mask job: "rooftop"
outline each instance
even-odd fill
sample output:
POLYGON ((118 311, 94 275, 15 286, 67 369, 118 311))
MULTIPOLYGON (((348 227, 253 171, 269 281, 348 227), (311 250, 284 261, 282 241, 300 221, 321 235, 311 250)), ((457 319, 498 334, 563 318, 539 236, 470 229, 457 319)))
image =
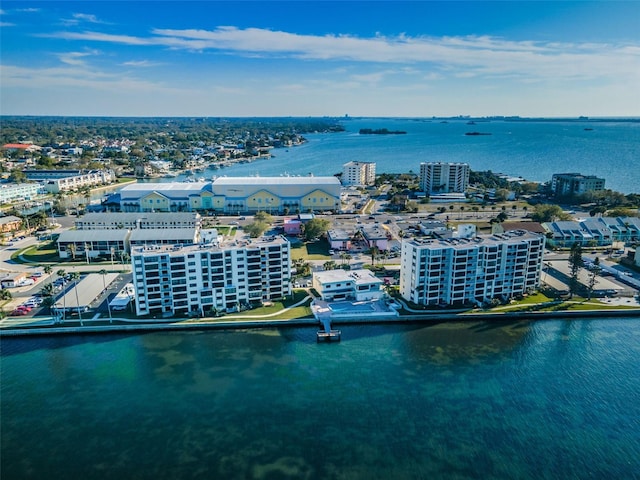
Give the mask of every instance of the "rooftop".
POLYGON ((349 271, 341 269, 335 269, 324 271, 314 272, 314 277, 322 284, 328 283, 345 282, 353 282, 357 285, 366 284, 384 284, 383 280, 377 277, 369 270, 365 269, 351 270, 349 271))
POLYGON ((452 238, 424 239, 420 238, 404 241, 407 243, 419 247, 424 247, 437 249, 444 248, 464 249, 469 247, 485 245, 499 245, 507 243, 515 244, 525 240, 534 240, 545 239, 542 235, 535 233, 522 230, 514 230, 498 234, 478 236, 470 238, 452 238))
POLYGON ((148 256, 157 255, 160 253, 165 253, 179 255, 205 250, 218 252, 228 250, 237 250, 247 248, 257 248, 271 246, 276 246, 289 243, 285 237, 281 236, 265 236, 257 239, 245 240, 228 240, 218 244, 180 245, 159 245, 137 246, 132 247, 132 255, 139 255, 148 256))
POLYGON ((340 185, 339 178, 332 176, 308 176, 302 177, 286 176, 280 177, 220 177, 214 180, 213 184, 214 188, 219 185, 223 186, 228 185, 263 185, 267 184, 276 185, 314 185, 318 184, 329 185, 340 185))
POLYGON ((160 241, 183 240, 188 240, 193 243, 196 239, 196 228, 173 228, 169 229, 165 228, 154 228, 150 229, 136 229, 131 232, 130 242, 149 241, 160 241))

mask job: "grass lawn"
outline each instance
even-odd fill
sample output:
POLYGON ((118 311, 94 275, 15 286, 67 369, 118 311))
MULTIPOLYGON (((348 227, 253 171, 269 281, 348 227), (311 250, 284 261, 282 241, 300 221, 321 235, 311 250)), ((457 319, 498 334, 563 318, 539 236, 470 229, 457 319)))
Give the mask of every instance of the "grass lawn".
POLYGON ((490 309, 485 310, 477 313, 504 313, 533 311, 546 312, 569 311, 608 310, 621 310, 638 308, 637 306, 629 305, 621 305, 604 303, 597 299, 589 300, 585 298, 576 296, 570 300, 560 301, 556 301, 539 292, 523 299, 507 305, 503 305, 490 309))
POLYGON ((30 247, 23 250, 20 250, 12 254, 11 259, 19 263, 20 263, 20 259, 17 257, 22 256, 27 262, 38 263, 56 262, 60 261, 55 243, 51 242, 49 243, 43 244, 30 247))
POLYGON ((327 241, 323 239, 316 242, 310 242, 293 245, 291 247, 291 256, 293 260, 299 259, 310 260, 330 260, 331 256, 328 254, 329 246, 327 241))
MULTIPOLYGON (((286 312, 282 310, 301 301, 307 296, 307 292, 303 290, 294 291, 292 298, 282 301, 273 301, 271 305, 259 307, 241 312, 229 314, 225 314, 212 320, 220 322, 228 321, 236 319, 246 319, 243 317, 252 316, 271 315, 264 320, 278 320, 308 317, 313 316, 310 307, 310 300, 307 300, 304 305, 292 308, 286 312), (281 314, 272 315, 279 312, 281 314)), ((199 318, 194 318, 186 321, 197 322, 203 320, 199 318)))

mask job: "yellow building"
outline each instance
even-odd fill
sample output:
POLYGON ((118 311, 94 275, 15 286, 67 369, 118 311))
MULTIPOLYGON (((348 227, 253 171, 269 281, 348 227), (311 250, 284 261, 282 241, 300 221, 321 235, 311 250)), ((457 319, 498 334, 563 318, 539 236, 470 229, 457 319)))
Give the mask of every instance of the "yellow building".
POLYGON ((234 213, 264 211, 272 213, 321 211, 334 211, 340 209, 340 181, 335 177, 220 177, 213 182, 185 183, 178 182, 162 183, 141 183, 125 186, 119 193, 120 211, 127 212, 208 211, 224 213, 234 213))

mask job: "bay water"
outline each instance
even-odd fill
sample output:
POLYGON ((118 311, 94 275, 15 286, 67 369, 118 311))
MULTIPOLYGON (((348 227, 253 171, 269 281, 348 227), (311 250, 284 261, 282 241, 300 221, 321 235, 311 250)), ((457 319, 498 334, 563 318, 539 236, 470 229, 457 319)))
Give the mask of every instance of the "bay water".
POLYGON ((523 122, 503 121, 480 122, 469 126, 466 120, 447 120, 445 124, 437 120, 383 118, 359 119, 342 122, 346 132, 305 134, 308 142, 300 146, 271 150, 275 157, 205 172, 207 179, 214 175, 241 176, 316 175, 333 175, 342 171, 342 165, 349 161, 376 162, 376 173, 420 173, 420 162, 467 162, 474 171, 491 171, 538 182, 549 182, 554 173, 578 173, 597 176, 606 179, 605 188, 625 193, 640 193, 640 123, 626 122, 530 121, 523 122), (393 135, 358 134, 361 128, 382 129, 407 132, 393 135), (464 134, 473 131, 491 135, 468 136, 464 134))
POLYGON ((317 345, 314 328, 303 328, 81 335, 1 339, 1 470, 3 479, 81 478, 90 479, 477 479, 640 479, 640 317, 634 318, 485 323, 481 322, 342 326, 342 342, 317 345))

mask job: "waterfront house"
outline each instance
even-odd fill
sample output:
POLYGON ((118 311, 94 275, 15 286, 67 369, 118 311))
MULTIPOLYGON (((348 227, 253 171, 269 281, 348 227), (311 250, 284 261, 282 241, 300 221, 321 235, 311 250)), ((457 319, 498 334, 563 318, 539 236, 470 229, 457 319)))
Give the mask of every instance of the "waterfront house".
POLYGON ((383 288, 384 281, 376 276, 370 271, 366 269, 352 270, 335 269, 335 270, 322 271, 313 273, 312 285, 321 297, 322 301, 330 301, 353 300, 357 301, 374 300, 378 300, 385 295, 383 288))

